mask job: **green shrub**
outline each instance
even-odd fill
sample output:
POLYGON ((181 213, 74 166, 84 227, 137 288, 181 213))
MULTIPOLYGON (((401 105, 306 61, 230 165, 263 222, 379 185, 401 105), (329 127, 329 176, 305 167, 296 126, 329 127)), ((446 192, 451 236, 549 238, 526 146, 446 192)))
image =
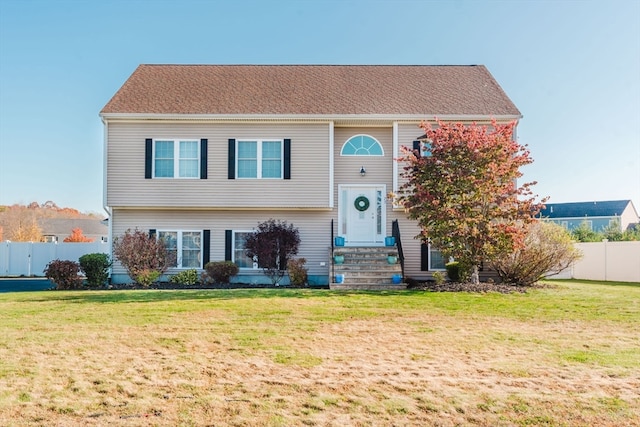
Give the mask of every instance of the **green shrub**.
POLYGON ((172 276, 169 281, 174 284, 191 285, 195 285, 198 281, 198 272, 194 269, 190 269, 188 270, 182 271, 177 274, 172 276))
POLYGON ((86 275, 88 286, 97 287, 104 285, 108 278, 108 272, 111 262, 108 255, 103 253, 93 253, 84 255, 79 258, 79 263, 81 271, 86 275))
POLYGON ((444 274, 443 273, 439 271, 435 271, 432 275, 433 278, 436 284, 439 285, 443 284, 445 280, 444 274))
POLYGON ((227 284, 230 282, 230 278, 238 274, 239 270, 238 266, 234 263, 230 261, 217 261, 213 262, 210 262, 205 265, 205 269, 209 277, 216 283, 227 284))
POLYGON ((44 275, 56 285, 56 289, 61 290, 78 289, 82 287, 82 278, 78 275, 80 271, 80 265, 76 262, 68 260, 62 260, 56 259, 47 264, 44 270, 44 275))
POLYGON ((161 275, 161 273, 156 270, 146 269, 147 270, 142 270, 138 272, 134 279, 137 283, 144 287, 148 287, 155 282, 156 282, 161 275))
POLYGON ((288 260, 287 265, 288 272, 291 286, 298 287, 303 287, 306 285, 308 276, 307 269, 303 266, 307 263, 305 258, 299 258, 297 259, 292 259, 288 260))
POLYGON ((445 265, 447 276, 451 281, 456 282, 464 282, 469 278, 470 274, 470 269, 463 264, 457 261, 451 261, 445 265))

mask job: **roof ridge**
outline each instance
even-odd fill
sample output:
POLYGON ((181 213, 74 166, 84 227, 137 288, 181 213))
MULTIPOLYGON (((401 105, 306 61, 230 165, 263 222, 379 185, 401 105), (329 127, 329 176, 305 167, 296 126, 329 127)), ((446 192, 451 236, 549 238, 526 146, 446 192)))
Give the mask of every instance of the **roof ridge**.
POLYGON ((156 63, 143 63, 138 66, 151 66, 149 67, 161 66, 192 67, 265 67, 483 67, 487 67, 483 64, 196 64, 156 63))

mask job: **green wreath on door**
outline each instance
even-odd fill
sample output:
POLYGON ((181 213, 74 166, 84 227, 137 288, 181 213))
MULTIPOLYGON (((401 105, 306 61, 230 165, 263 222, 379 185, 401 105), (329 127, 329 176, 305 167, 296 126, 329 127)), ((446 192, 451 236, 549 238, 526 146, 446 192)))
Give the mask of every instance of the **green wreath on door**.
POLYGON ((370 206, 370 202, 368 198, 364 196, 360 196, 355 199, 354 204, 355 208, 359 211, 363 212, 367 210, 370 206))

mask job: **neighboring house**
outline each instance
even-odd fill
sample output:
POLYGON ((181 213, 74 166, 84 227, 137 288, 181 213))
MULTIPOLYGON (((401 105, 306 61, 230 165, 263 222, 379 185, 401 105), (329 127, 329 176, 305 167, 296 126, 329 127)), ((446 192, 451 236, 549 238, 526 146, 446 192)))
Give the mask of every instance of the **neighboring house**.
POLYGON ((84 236, 92 239, 96 242, 102 241, 106 242, 108 238, 108 227, 103 219, 87 219, 49 218, 41 218, 38 222, 41 229, 44 241, 49 242, 63 242, 65 238, 70 236, 74 228, 80 228, 84 236))
POLYGON ((561 225, 570 231, 578 227, 584 222, 592 230, 598 232, 613 224, 618 224, 620 231, 624 231, 631 226, 632 227, 639 222, 638 214, 631 200, 618 200, 616 201, 602 201, 582 202, 560 203, 547 203, 545 208, 540 213, 540 217, 547 220, 561 225))
MULTIPOLYGON (((252 261, 244 255, 244 239, 260 222, 273 218, 293 223, 300 231, 301 243, 299 256, 306 258, 311 284, 324 285, 330 281, 332 235, 345 237, 346 246, 383 246, 385 236, 392 234, 392 222, 397 219, 405 255, 404 277, 426 278, 445 265, 438 251, 414 239, 419 229, 386 195, 400 187, 402 166, 395 160, 401 153, 401 146, 414 147, 423 132, 418 126, 423 119, 489 124, 492 117, 502 123, 518 120, 521 114, 484 66, 198 65, 140 65, 101 111, 105 135, 105 207, 110 213, 110 237, 120 236, 128 229, 142 229, 163 237, 179 257, 172 274, 184 268, 202 268, 207 261, 232 260, 241 267, 238 281, 253 282, 265 279, 252 261)), ((111 277, 115 283, 129 280, 124 269, 116 263, 111 277)))

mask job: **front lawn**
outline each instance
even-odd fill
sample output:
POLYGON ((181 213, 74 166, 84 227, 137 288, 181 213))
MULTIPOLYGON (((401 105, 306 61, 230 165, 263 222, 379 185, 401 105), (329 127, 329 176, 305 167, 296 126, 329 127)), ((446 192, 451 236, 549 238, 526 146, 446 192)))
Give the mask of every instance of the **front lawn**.
POLYGON ((260 426, 331 425, 507 425, 640 425, 640 285, 553 281, 549 287, 511 294, 436 293, 417 291, 389 292, 347 292, 283 289, 97 291, 56 291, 0 294, 0 425, 13 426, 67 425, 184 426, 217 425, 260 426))

